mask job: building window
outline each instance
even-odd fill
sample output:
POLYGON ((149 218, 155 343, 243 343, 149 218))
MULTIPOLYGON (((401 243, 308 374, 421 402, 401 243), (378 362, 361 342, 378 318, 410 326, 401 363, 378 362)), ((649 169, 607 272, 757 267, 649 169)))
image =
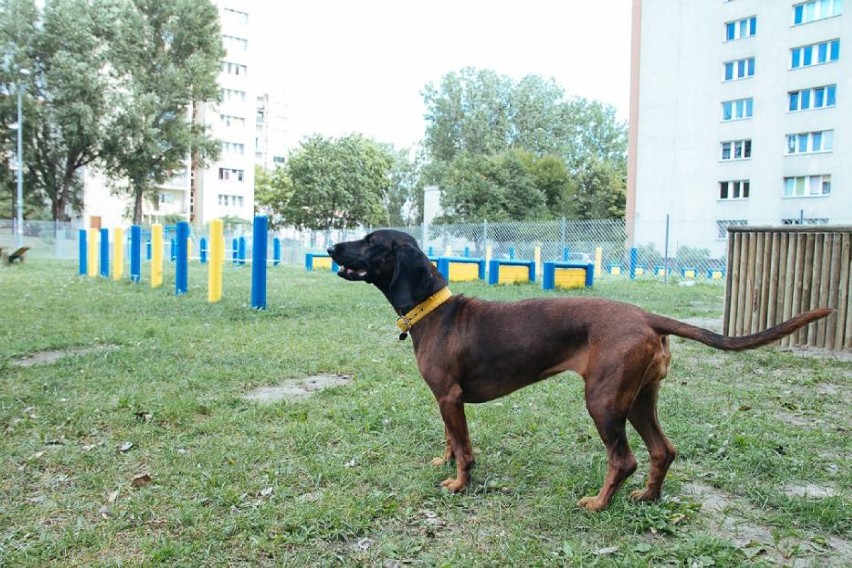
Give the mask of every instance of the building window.
POLYGON ((747 199, 749 196, 750 184, 749 180, 734 180, 732 181, 723 181, 719 183, 720 191, 720 200, 728 200, 747 199))
POLYGON ((831 191, 831 176, 827 174, 823 175, 819 175, 788 177, 784 177, 784 197, 812 197, 830 195, 831 191))
POLYGON ((231 154, 244 155, 245 151, 245 146, 243 143, 239 143, 226 141, 222 141, 221 144, 222 153, 231 154))
POLYGON ((240 26, 246 26, 248 23, 248 14, 231 8, 223 8, 223 20, 230 23, 240 26))
POLYGON ((746 58, 723 63, 724 71, 724 80, 728 81, 745 78, 753 77, 755 73, 755 58, 753 57, 746 58))
POLYGON ((247 71, 247 66, 242 64, 235 63, 226 61, 221 61, 220 66, 222 72, 231 75, 242 76, 246 75, 247 71))
POLYGON ((751 118, 753 113, 753 98, 747 98, 745 99, 741 99, 722 102, 722 120, 724 121, 737 120, 751 118))
POLYGON ((244 91, 225 88, 220 90, 221 96, 223 102, 245 102, 246 92, 244 91))
POLYGON ((224 168, 219 168, 219 179, 225 181, 237 181, 242 182, 244 179, 244 170, 240 169, 224 168))
POLYGON ((842 14, 843 0, 812 0, 800 3, 793 5, 793 25, 798 25, 811 22, 817 20, 831 17, 842 14))
POLYGON ((836 84, 829 85, 789 92, 788 97, 789 101, 788 110, 792 112, 813 109, 832 107, 836 105, 836 84))
POLYGON ((730 41, 747 38, 756 35, 756 16, 725 23, 725 40, 730 41))
POLYGON ((833 130, 827 130, 823 131, 809 132, 787 135, 786 154, 802 154, 807 153, 830 152, 833 150, 833 130))
POLYGON ((248 42, 247 39, 229 35, 224 35, 223 33, 222 37, 224 46, 228 51, 235 51, 246 52, 248 48, 247 46, 248 42))
POLYGON ((751 142, 750 138, 745 140, 729 141, 721 142, 721 161, 748 159, 751 158, 751 142))
POLYGON ((747 220, 739 219, 734 220, 717 220, 717 238, 722 239, 726 239, 728 232, 728 227, 735 226, 744 226, 748 224, 747 220))
POLYGON ((245 129, 245 118, 224 114, 220 114, 220 124, 225 127, 232 127, 241 129, 245 129))
POLYGON ((161 192, 163 193, 159 193, 158 200, 160 204, 174 204, 174 195, 171 193, 161 192))
POLYGON ((781 225, 827 225, 829 220, 828 218, 808 218, 800 217, 798 218, 785 218, 781 219, 781 225))
POLYGON ((824 42, 793 48, 790 50, 791 54, 791 69, 794 69, 833 62, 839 60, 840 42, 839 38, 824 42))

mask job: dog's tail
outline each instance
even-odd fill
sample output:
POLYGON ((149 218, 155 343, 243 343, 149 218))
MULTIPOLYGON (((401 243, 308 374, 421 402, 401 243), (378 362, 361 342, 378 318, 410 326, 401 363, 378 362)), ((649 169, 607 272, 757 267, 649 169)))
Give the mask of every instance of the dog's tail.
POLYGON ((814 321, 827 316, 835 310, 828 308, 818 308, 800 314, 764 331, 749 335, 733 337, 718 334, 703 328, 654 314, 650 314, 649 325, 657 332, 664 335, 673 335, 694 340, 717 349, 735 351, 752 349, 769 344, 791 334, 802 327, 814 321))

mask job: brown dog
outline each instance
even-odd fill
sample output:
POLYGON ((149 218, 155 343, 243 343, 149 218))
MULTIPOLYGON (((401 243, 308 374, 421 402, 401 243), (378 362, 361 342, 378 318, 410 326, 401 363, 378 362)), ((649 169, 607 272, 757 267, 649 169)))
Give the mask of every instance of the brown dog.
POLYGON ((691 339, 719 349, 739 351, 768 344, 831 312, 830 308, 808 311, 761 333, 740 337, 726 337, 698 327, 650 313, 632 305, 603 299, 558 297, 507 302, 491 302, 449 294, 446 281, 407 233, 381 229, 358 240, 336 244, 327 250, 345 279, 374 284, 386 297, 398 314, 402 340, 410 330, 419 371, 438 401, 445 428, 447 446, 443 461, 455 458, 458 477, 445 480, 442 485, 455 492, 467 486, 474 461, 463 404, 487 402, 564 371, 574 371, 584 379, 586 406, 608 451, 608 471, 599 495, 582 498, 578 504, 594 512, 605 508, 623 481, 636 470, 637 463, 626 438, 625 427, 628 419, 644 441, 650 455, 650 470, 646 488, 630 495, 633 500, 658 500, 663 480, 677 452, 661 430, 656 413, 658 389, 670 366, 669 334, 691 339))

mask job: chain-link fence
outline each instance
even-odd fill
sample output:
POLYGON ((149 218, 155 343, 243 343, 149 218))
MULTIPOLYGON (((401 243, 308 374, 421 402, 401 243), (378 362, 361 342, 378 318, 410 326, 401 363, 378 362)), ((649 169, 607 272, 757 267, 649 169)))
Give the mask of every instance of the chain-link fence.
MULTIPOLYGON (((623 220, 566 220, 490 223, 440 224, 395 228, 415 236, 424 251, 434 258, 444 256, 503 259, 534 260, 537 253, 540 261, 561 260, 596 264, 596 278, 628 278, 689 279, 724 282, 727 246, 727 226, 713 221, 679 221, 665 218, 654 222, 638 223, 632 228, 633 240, 629 236, 630 229, 623 220)), ((5 251, 16 248, 19 241, 31 248, 26 255, 35 258, 77 259, 79 252, 79 224, 25 221, 22 234, 17 233, 14 221, 0 220, 0 246, 5 251)), ((281 262, 304 266, 306 253, 322 253, 333 243, 359 238, 376 227, 351 229, 303 230, 290 227, 270 233, 269 240, 278 239, 281 262)), ((250 260, 252 247, 252 227, 247 224, 225 227, 226 258, 230 259, 242 249, 250 260)), ((202 239, 208 239, 207 227, 191 231, 191 257, 199 258, 202 239)), ((164 226, 164 258, 169 259, 175 231, 174 224, 164 226)), ((142 239, 145 244, 150 240, 150 228, 143 226, 142 239)), ((749 222, 755 226, 774 226, 777 222, 749 222)), ((272 256, 273 247, 271 241, 268 248, 272 256)))

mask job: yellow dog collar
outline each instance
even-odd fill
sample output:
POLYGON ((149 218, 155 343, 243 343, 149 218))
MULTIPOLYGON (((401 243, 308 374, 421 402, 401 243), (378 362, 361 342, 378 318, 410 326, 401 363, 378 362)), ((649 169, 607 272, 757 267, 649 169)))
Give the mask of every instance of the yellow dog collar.
POLYGON ((453 295, 448 287, 445 287, 440 290, 416 306, 404 315, 398 317, 396 323, 401 331, 399 338, 403 341, 411 329, 415 324, 442 304, 453 295))

